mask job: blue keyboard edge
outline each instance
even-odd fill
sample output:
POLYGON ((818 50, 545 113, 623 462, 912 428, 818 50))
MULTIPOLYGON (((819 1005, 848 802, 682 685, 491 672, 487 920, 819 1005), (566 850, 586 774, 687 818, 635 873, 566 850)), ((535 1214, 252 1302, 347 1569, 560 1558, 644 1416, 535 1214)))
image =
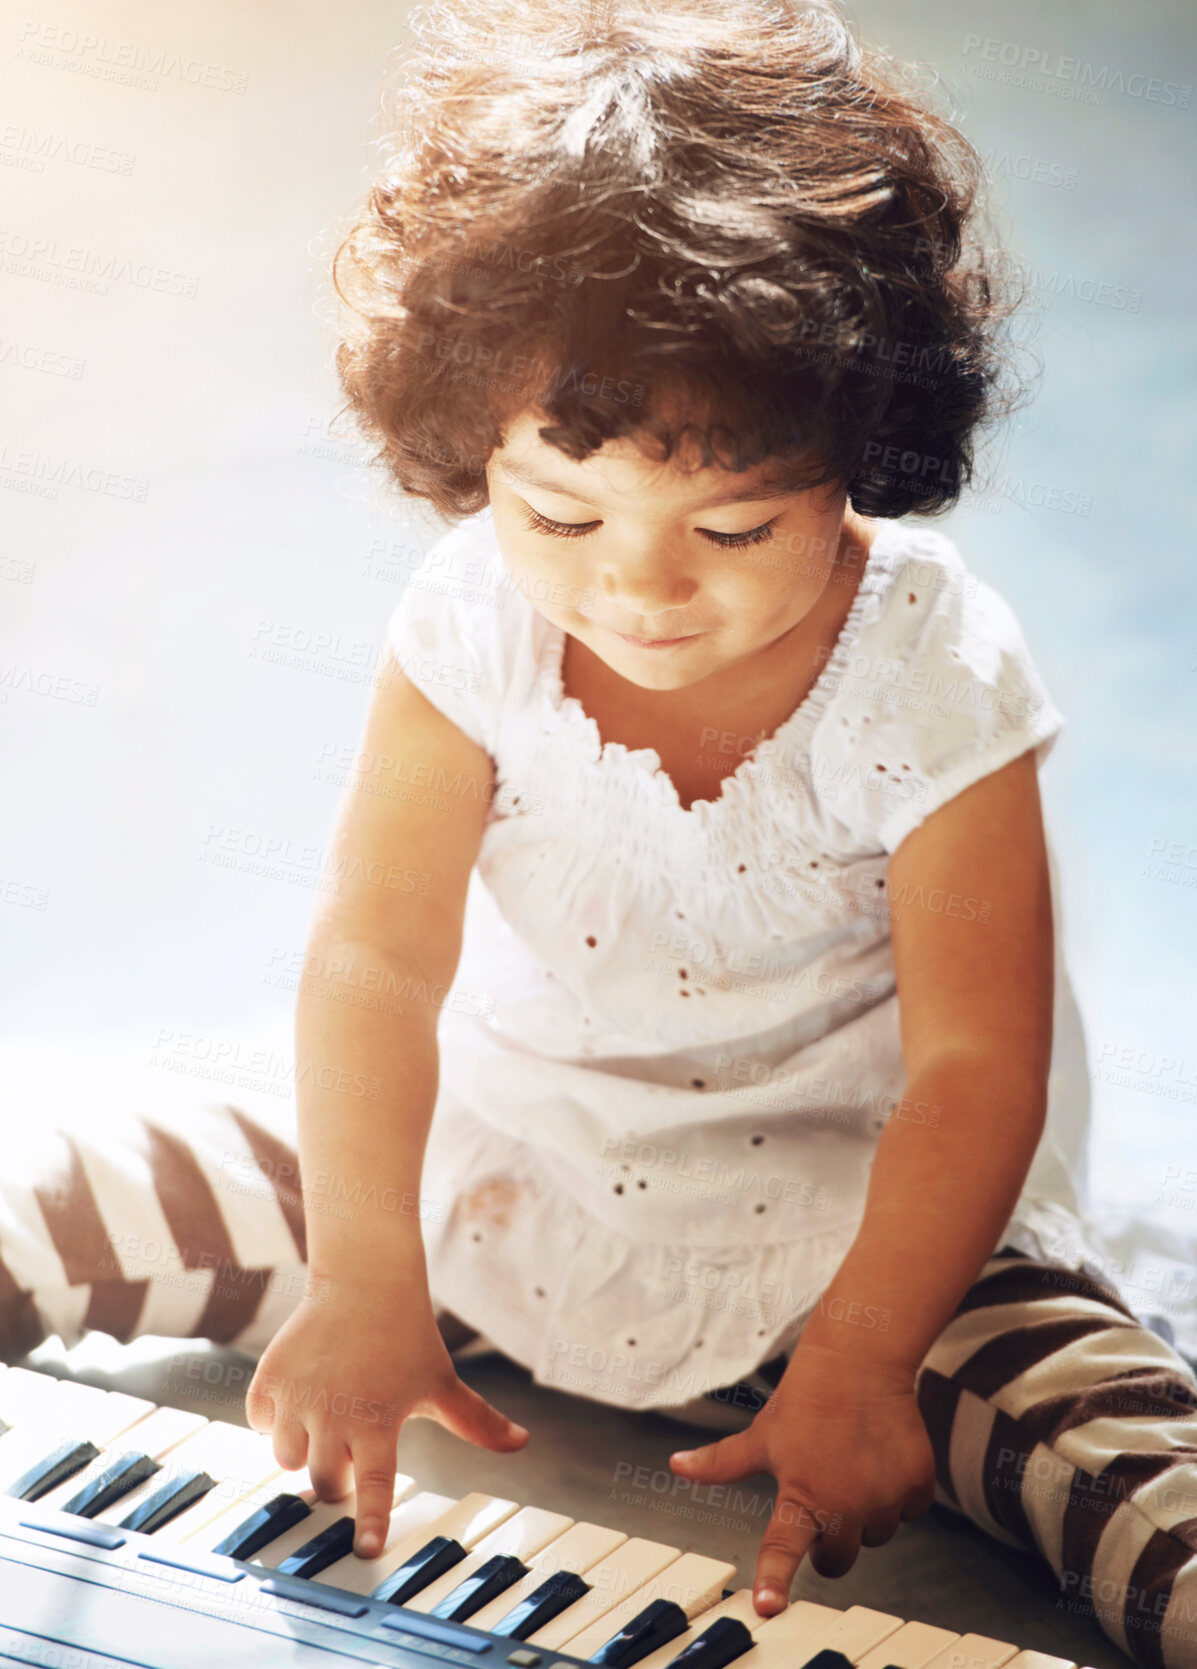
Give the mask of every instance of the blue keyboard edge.
MULTIPOLYGON (((300 1615, 289 1609, 285 1616, 324 1634, 324 1638, 289 1642, 297 1649, 309 1643, 312 1669, 336 1660, 415 1668, 416 1660, 426 1669, 433 1661, 504 1669, 511 1652, 536 1648, 462 1624, 446 1622, 309 1579, 279 1576, 271 1568, 197 1551, 190 1557, 179 1545, 157 1546, 152 1535, 98 1524, 12 1498, 0 1497, 0 1565, 52 1572, 61 1582, 64 1599, 74 1581, 112 1590, 130 1600, 128 1577, 133 1568, 184 1572, 212 1585, 209 1615, 244 1630, 246 1654, 260 1653, 264 1637, 275 1632, 233 1613, 223 1616, 220 1602, 227 1594, 229 1608, 252 1605, 253 1589, 303 1609, 300 1615), (374 1656, 336 1647, 347 1640, 358 1647, 369 1647, 374 1656)), ((543 1652, 543 1669, 584 1669, 584 1661, 553 1649, 543 1652)), ((112 1652, 113 1641, 97 1639, 94 1643, 46 1634, 44 1643, 112 1652)), ((157 1614, 155 1599, 146 1599, 146 1623, 151 1624, 157 1614)), ((167 1648, 161 1654, 162 1669, 171 1669, 176 1656, 167 1648)), ((158 1658, 139 1656, 138 1661, 157 1669, 158 1658)), ((139 1655, 154 1647, 138 1638, 139 1655)))

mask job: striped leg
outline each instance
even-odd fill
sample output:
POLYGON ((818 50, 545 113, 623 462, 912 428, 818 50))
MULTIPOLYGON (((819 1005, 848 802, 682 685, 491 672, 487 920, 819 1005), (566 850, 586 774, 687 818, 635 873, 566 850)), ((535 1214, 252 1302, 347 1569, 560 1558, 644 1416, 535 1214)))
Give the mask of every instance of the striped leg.
POLYGON ((1061 1582, 1061 1606, 1098 1620, 1112 1640, 1147 1669, 1197 1669, 1197 1382, 1188 1366, 1166 1342, 1139 1324, 1119 1296, 1094 1277, 1006 1250, 990 1260, 919 1369, 919 1403, 935 1450, 939 1500, 1007 1544, 1039 1551, 1061 1582))
MULTIPOLYGON (((306 1278, 305 1205, 296 1150, 290 1140, 230 1105, 207 1104, 170 1119, 129 1118, 119 1129, 106 1119, 102 1138, 81 1124, 43 1134, 31 1132, 9 1152, 0 1179, 0 1358, 17 1359, 55 1332, 69 1348, 89 1329, 108 1333, 124 1344, 139 1334, 203 1339, 260 1354, 304 1293, 306 1278)), ((450 1353, 459 1359, 492 1350, 487 1339, 439 1306, 435 1317, 450 1353)), ((309 1191, 306 1208, 344 1213, 373 1208, 367 1197, 330 1185, 309 1191)))
POLYGON ((88 1329, 101 1329, 123 1342, 143 1333, 207 1339, 262 1350, 304 1291, 304 1218, 296 1153, 289 1143, 232 1106, 209 1104, 190 1109, 185 1119, 128 1118, 118 1129, 107 1119, 100 1133, 80 1123, 44 1134, 25 1132, 8 1154, 0 1181, 0 1354, 11 1359, 29 1351, 49 1333, 57 1333, 69 1347, 88 1329))

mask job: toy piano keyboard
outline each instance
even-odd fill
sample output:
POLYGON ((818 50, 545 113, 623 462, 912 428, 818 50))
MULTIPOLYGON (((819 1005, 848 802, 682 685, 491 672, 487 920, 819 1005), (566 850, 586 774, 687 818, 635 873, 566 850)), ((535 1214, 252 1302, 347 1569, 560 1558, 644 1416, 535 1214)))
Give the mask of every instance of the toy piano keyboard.
POLYGON ((749 1590, 730 1591, 735 1566, 553 1512, 478 1493, 455 1500, 398 1477, 385 1551, 370 1562, 353 1555, 352 1497, 334 1505, 316 1501, 305 1474, 280 1471, 269 1438, 238 1426, 19 1368, 6 1368, 0 1379, 0 1663, 77 1664, 82 1669, 237 1669, 254 1662, 276 1669, 335 1669, 350 1662, 431 1669, 431 1660, 488 1669, 572 1669, 583 1663, 662 1669, 713 1669, 742 1660, 758 1669, 1075 1669, 1062 1659, 857 1606, 842 1611, 800 1600, 769 1621, 755 1615, 749 1590))

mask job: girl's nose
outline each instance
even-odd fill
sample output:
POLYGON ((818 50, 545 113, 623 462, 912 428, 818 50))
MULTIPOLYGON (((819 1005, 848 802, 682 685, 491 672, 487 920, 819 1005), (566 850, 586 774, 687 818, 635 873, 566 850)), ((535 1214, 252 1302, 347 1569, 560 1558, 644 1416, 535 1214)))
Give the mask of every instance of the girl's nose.
POLYGON ((696 581, 658 562, 622 565, 618 570, 608 568, 600 576, 599 587, 606 601, 625 616, 650 621, 667 612, 685 607, 695 595, 698 588, 696 581))

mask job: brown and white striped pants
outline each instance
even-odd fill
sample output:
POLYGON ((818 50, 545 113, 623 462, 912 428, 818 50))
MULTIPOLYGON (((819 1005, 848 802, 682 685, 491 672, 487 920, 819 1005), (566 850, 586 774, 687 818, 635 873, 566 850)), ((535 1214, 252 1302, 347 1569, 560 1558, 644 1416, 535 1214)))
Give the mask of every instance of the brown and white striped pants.
MULTIPOLYGON (((1038 1551, 1061 1583, 1061 1604, 1098 1619, 1112 1639, 1147 1669, 1197 1669, 1197 1380, 1181 1356, 1137 1319, 1116 1293, 1091 1276, 1005 1250, 988 1263, 920 1368, 917 1394, 937 1459, 938 1499, 1008 1545, 1038 1551)), ((6 1169, 0 1188, 0 1353, 12 1361, 55 1332, 69 1345, 91 1328, 127 1341, 138 1334, 204 1338, 259 1353, 304 1291, 305 1232, 297 1158, 289 1139, 231 1107, 211 1104, 182 1121, 130 1120, 126 1131, 48 1133, 6 1169)), ((320 1209, 319 1192, 308 1190, 307 1209, 320 1209)))

